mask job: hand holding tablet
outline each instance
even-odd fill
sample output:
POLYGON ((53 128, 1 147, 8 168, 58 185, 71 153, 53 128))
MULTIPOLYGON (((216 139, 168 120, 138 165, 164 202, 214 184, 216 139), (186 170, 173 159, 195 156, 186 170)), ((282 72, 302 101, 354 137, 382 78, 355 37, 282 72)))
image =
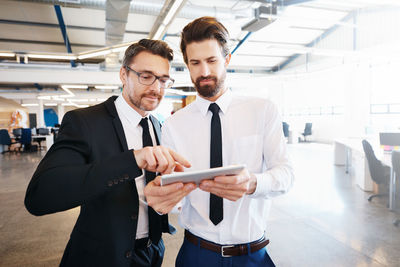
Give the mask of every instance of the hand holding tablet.
POLYGON ((162 177, 161 181, 161 185, 167 185, 176 182, 190 183, 191 182, 196 183, 198 186, 202 180, 208 179, 212 179, 217 176, 230 175, 235 175, 240 173, 245 167, 245 165, 230 165, 232 166, 221 167, 195 171, 181 172, 174 173, 160 176, 162 177))

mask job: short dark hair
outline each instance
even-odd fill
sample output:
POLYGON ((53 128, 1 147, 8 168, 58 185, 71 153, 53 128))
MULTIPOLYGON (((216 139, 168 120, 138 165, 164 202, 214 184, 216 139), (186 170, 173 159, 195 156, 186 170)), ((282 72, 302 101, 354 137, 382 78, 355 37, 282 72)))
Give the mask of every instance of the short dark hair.
POLYGON ((155 55, 158 55, 166 59, 170 62, 173 60, 173 51, 168 45, 166 42, 160 40, 142 39, 141 40, 129 46, 126 50, 124 56, 123 62, 123 66, 129 66, 132 62, 133 60, 139 53, 144 51, 149 52, 155 55))
POLYGON ((197 42, 209 39, 215 39, 220 45, 223 56, 227 56, 230 52, 228 47, 229 33, 227 29, 217 19, 213 17, 209 17, 205 16, 197 19, 186 25, 181 34, 181 41, 180 46, 183 56, 185 62, 187 65, 188 61, 186 51, 187 45, 193 42, 197 42))

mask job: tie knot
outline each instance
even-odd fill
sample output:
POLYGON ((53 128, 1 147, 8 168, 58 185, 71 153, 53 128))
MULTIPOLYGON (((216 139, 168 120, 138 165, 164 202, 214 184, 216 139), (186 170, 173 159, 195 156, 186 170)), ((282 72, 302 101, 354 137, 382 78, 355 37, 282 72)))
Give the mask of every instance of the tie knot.
POLYGON ((218 105, 219 104, 213 103, 211 103, 209 107, 209 110, 214 114, 212 115, 218 114, 218 113, 220 109, 218 105))
POLYGON ((142 118, 139 124, 140 124, 142 128, 143 128, 147 127, 148 129, 148 118, 146 117, 144 118, 142 118))

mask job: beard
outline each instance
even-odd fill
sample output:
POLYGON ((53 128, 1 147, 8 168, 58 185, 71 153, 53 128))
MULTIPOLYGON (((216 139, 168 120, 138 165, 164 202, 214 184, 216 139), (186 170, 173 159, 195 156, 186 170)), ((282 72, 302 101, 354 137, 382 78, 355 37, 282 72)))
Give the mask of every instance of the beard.
POLYGON ((226 72, 222 72, 224 73, 218 78, 215 76, 210 76, 212 75, 206 76, 207 77, 202 76, 196 79, 196 81, 192 81, 196 89, 200 96, 207 98, 213 97, 214 96, 218 94, 221 90, 223 86, 226 76, 226 72), (203 80, 213 80, 215 84, 209 84, 201 86, 200 83, 203 80))
POLYGON ((131 103, 139 109, 145 111, 151 111, 158 107, 159 104, 162 99, 163 96, 159 94, 153 93, 146 93, 136 97, 131 94, 129 94, 129 98, 131 103), (144 103, 142 99, 147 96, 157 97, 158 101, 158 102, 155 106, 153 105, 148 104, 144 103))

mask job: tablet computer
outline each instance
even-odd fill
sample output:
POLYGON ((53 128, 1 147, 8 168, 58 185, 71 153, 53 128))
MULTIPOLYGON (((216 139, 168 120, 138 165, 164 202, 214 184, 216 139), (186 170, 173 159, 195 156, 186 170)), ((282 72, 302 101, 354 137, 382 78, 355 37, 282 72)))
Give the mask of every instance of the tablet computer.
POLYGON ((245 167, 245 165, 229 165, 231 166, 212 168, 203 170, 183 172, 178 172, 170 174, 162 175, 161 185, 167 185, 176 182, 181 182, 186 183, 193 182, 199 185, 201 181, 205 179, 211 179, 217 176, 228 175, 232 175, 239 174, 245 167))

